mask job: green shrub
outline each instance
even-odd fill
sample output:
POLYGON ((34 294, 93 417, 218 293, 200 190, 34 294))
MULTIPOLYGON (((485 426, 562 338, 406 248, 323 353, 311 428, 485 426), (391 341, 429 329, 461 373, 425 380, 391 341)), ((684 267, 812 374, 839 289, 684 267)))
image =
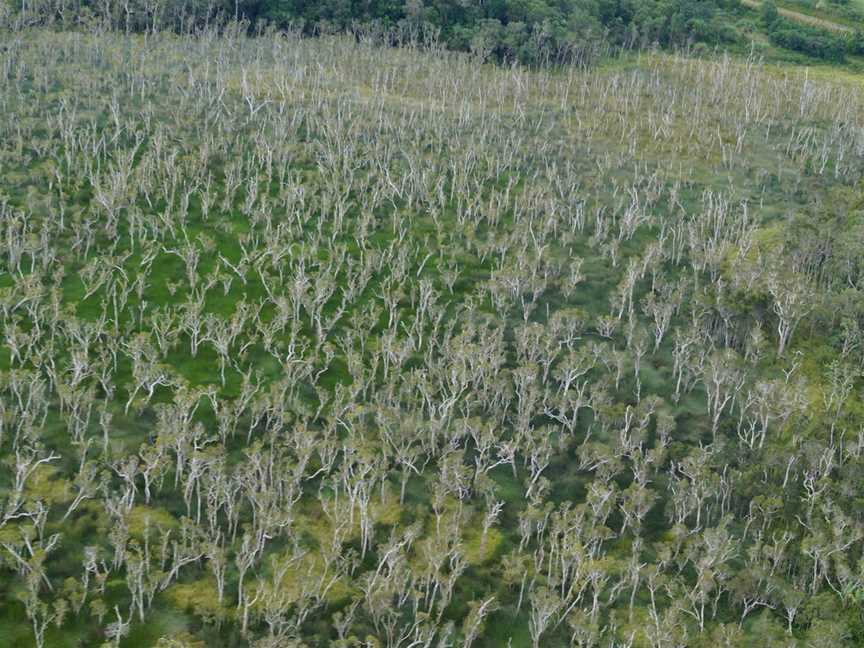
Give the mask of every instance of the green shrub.
POLYGON ((783 25, 769 31, 770 37, 773 42, 781 47, 803 53, 816 58, 839 62, 844 60, 845 48, 843 41, 839 38, 820 31, 803 28, 786 21, 779 21, 783 25))

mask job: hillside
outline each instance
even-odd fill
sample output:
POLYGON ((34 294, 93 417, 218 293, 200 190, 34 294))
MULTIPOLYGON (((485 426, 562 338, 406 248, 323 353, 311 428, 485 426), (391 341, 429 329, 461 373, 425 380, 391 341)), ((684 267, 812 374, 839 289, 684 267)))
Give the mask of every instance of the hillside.
POLYGON ((482 64, 480 58, 417 42, 386 48, 376 35, 301 37, 299 32, 249 34, 232 24, 193 33, 22 29, 3 31, 0 69, 0 458, 0 638, 14 646, 392 646, 854 647, 864 645, 864 401, 864 262, 864 90, 859 83, 722 55, 711 60, 646 50, 587 65, 539 68, 482 64))

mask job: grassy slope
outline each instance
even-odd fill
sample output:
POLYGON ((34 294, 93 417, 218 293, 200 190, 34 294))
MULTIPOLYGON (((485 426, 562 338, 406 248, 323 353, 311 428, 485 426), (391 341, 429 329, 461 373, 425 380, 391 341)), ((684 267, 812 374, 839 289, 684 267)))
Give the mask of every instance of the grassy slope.
MULTIPOLYGON (((554 140, 548 155, 574 163, 590 205, 612 204, 610 188, 634 181, 633 155, 628 151, 631 129, 635 127, 636 158, 643 174, 657 173, 664 188, 680 181, 684 209, 699 210, 704 191, 728 192, 732 200, 750 202, 764 227, 828 193, 834 180, 805 171, 807 151, 794 158, 782 152, 791 125, 778 113, 775 132, 746 139, 742 152, 734 155, 734 125, 720 93, 712 93, 708 85, 724 77, 731 93, 751 85, 767 97, 770 91, 759 86, 802 84, 803 71, 782 67, 753 71, 738 62, 705 62, 658 55, 633 56, 588 73, 523 75, 519 98, 508 72, 489 67, 473 70, 457 57, 441 62, 410 52, 367 51, 338 40, 293 44, 291 54, 308 65, 322 57, 335 67, 314 79, 323 89, 299 86, 295 101, 313 111, 311 97, 357 106, 362 115, 365 106, 380 105, 393 117, 420 109, 438 114, 453 131, 459 115, 469 108, 497 123, 501 136, 513 129, 525 129, 524 150, 554 140), (446 95, 444 80, 455 64, 458 74, 470 78, 466 85, 500 92, 505 99, 497 104, 480 103, 480 92, 457 98, 446 95), (691 132, 689 103, 670 104, 669 94, 682 93, 707 111, 703 134, 691 132), (608 89, 630 82, 641 105, 622 115, 618 97, 608 89), (382 65, 394 75, 391 89, 382 95, 373 88, 382 65), (532 130, 518 113, 527 107, 528 118, 550 120, 543 131, 532 130), (568 82, 585 89, 583 93, 563 94, 568 82), (661 119, 668 119, 665 129, 657 130, 661 119), (713 98, 696 97, 704 91, 713 98)), ((105 37, 109 54, 97 64, 105 81, 94 80, 89 62, 53 63, 45 66, 55 84, 50 92, 35 91, 14 107, 35 129, 64 94, 84 96, 83 121, 98 110, 124 65, 141 56, 152 73, 155 88, 146 100, 157 104, 157 112, 179 102, 188 60, 197 68, 207 55, 195 45, 165 41, 145 44, 138 38, 105 37)), ((543 299, 553 309, 574 305, 590 313, 602 313, 621 274, 585 237, 553 252, 563 258, 574 252, 586 259, 587 286, 569 303, 555 295, 543 299)), ((165 592, 147 624, 136 624, 125 646, 151 645, 158 636, 189 630, 208 640, 208 645, 229 645, 237 638, 202 626, 194 614, 177 609, 165 592)), ((233 372, 222 389, 215 371, 218 356, 206 347, 194 359, 181 344, 166 361, 191 384, 216 386, 225 397, 237 395, 241 378, 233 372)), ((23 205, 34 191, 41 198, 46 177, 35 158, 28 164, 17 161, 8 147, 4 166, 3 192, 16 204, 23 205)), ((241 254, 237 240, 250 226, 236 211, 222 216, 224 231, 215 230, 193 205, 188 232, 191 237, 208 233, 219 252, 235 262, 241 254)), ((182 280, 183 267, 175 257, 162 254, 144 296, 150 304, 178 305, 188 293, 184 287, 172 294, 170 284, 182 280)), ((509 636, 516 647, 527 643, 525 612, 515 618, 509 607, 494 617, 483 645, 503 645, 509 636)), ((148 418, 122 413, 122 400, 111 405, 116 416, 115 453, 134 448, 146 437, 148 418)), ((97 317, 99 293, 85 302, 76 266, 70 262, 62 296, 83 319, 97 317)), ((254 279, 243 289, 236 282, 226 296, 217 291, 207 302, 207 310, 228 317, 238 298, 260 299, 264 288, 254 279)), ((646 361, 644 379, 649 391, 668 397, 669 345, 646 361)), ((0 632, 24 646, 30 640, 22 622, 22 610, 6 591, 0 632)), ((553 497, 560 500, 579 495, 585 475, 570 474, 567 455, 555 464, 553 497)), ((314 158, 314 143, 291 142, 295 168, 311 187, 322 183, 314 158)), ((469 258, 453 301, 465 300, 490 273, 490 267, 469 258)), ((53 646, 94 642, 94 625, 82 622, 48 634, 53 646)), ((285 73, 280 63, 265 58, 255 83, 259 96, 278 98, 268 77, 285 73)), ((503 469, 498 477, 511 521, 522 507, 521 492, 503 469)), ((279 375, 279 366, 259 348, 253 348, 247 361, 269 382, 279 375)), ((23 51, 37 62, 55 40, 71 36, 33 33, 23 51)), ((183 155, 196 155, 198 127, 191 119, 177 125, 183 155)), ((459 588, 464 599, 489 586, 479 569, 468 573, 459 588)), ((411 240, 420 241, 437 231, 423 214, 412 214, 411 240)), ((246 54, 240 52, 227 69, 228 85, 236 94, 246 54)), ((450 213, 445 224, 453 230, 438 244, 443 251, 459 243, 458 223, 450 213)), ((651 238, 643 231, 624 245, 624 258, 640 252, 651 238)), ((175 517, 185 512, 170 493, 153 504, 175 517)), ((681 442, 695 442, 704 430, 704 421, 694 416, 681 442)), ((494 573, 493 559, 519 540, 505 527, 505 536, 485 568, 494 573)), ((66 539, 64 549, 73 555, 90 537, 76 536, 74 529, 66 539)), ((421 485, 412 484, 411 505, 422 509, 429 502, 421 485)), ((66 450, 61 422, 56 419, 50 443, 66 450)), ((393 238, 382 218, 376 235, 382 248, 393 238)), ((467 139, 448 143, 454 157, 474 145, 467 139)), ((81 533, 105 532, 105 515, 94 509, 97 524, 81 533)), ((332 383, 349 381, 348 373, 336 367, 327 374, 332 383)), ((123 601, 121 580, 109 587, 109 601, 123 601)), ((298 523, 314 535, 315 507, 298 523)), ((699 398, 681 406, 684 415, 702 408, 699 398)), ((237 94, 227 99, 237 114, 243 111, 237 94)), ((200 274, 214 267, 212 255, 201 263, 200 274)), ((116 379, 121 384, 127 381, 131 370, 127 365, 116 379)), ((204 406, 202 418, 210 427, 216 422, 204 406)), ((90 197, 82 190, 77 207, 86 207, 90 197)), ((126 270, 134 272, 140 256, 128 260, 126 270)), ((159 391, 154 402, 171 399, 170 392, 159 391)), ((669 205, 660 202, 655 209, 662 219, 669 205)), ((624 543, 609 554, 625 556, 624 543)), ((97 120, 105 129, 108 117, 103 113, 97 120)), ((527 152, 522 164, 531 164, 533 156, 527 152)), ((161 114, 168 124, 177 115, 161 114)), ((508 593, 493 579, 503 598, 508 593)), ((841 96, 849 91, 827 88, 841 96)), ((530 186, 523 176, 520 190, 530 186)), ((825 116, 813 114, 813 124, 825 116)), ((530 176, 530 165, 520 172, 530 176)))

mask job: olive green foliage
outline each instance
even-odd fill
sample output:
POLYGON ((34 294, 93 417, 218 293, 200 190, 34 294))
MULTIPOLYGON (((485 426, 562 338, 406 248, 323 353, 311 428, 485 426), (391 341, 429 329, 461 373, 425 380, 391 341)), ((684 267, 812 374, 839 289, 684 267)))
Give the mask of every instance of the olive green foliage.
POLYGON ((357 39, 373 39, 387 45, 421 44, 427 49, 443 48, 472 53, 478 60, 532 65, 589 64, 622 51, 659 47, 703 52, 722 48, 744 53, 758 49, 770 58, 783 58, 782 52, 795 52, 794 56, 835 63, 846 63, 846 55, 859 56, 864 51, 863 14, 853 6, 815 6, 804 0, 783 2, 813 24, 782 16, 772 0, 760 4, 735 0, 491 0, 477 3, 458 0, 173 0, 6 0, 0 10, 12 15, 17 25, 40 25, 64 28, 99 28, 130 32, 154 32, 166 29, 182 32, 209 27, 222 27, 229 21, 242 21, 250 35, 274 28, 311 35, 350 33, 357 39), (765 40, 775 45, 774 51, 765 51, 765 40))
POLYGON ((297 21, 316 29, 347 29, 358 23, 377 22, 387 27, 404 26, 438 33, 443 43, 454 49, 479 51, 502 60, 534 63, 551 58, 555 60, 595 47, 601 41, 630 45, 657 42, 664 45, 682 44, 692 41, 719 43, 728 35, 717 14, 728 4, 722 0, 653 0, 637 2, 632 0, 497 0, 473 3, 451 0, 390 0, 377 2, 288 0, 263 0, 255 9, 255 14, 283 25, 297 21))
POLYGON ((839 62, 843 61, 847 50, 857 54, 859 47, 858 42, 859 36, 840 35, 823 29, 803 25, 781 17, 773 0, 763 3, 761 15, 762 22, 767 30, 772 42, 782 47, 804 53, 815 58, 839 62))
POLYGON ((656 43, 665 46, 679 46, 691 43, 727 44, 738 38, 725 21, 726 11, 737 7, 737 0, 495 0, 471 3, 460 0, 235 0, 202 1, 112 0, 105 1, 31 0, 20 5, 10 2, 9 6, 29 23, 50 18, 68 25, 92 15, 105 19, 114 27, 133 31, 171 27, 182 30, 207 21, 244 18, 251 26, 263 21, 282 29, 299 27, 308 34, 374 30, 399 42, 406 39, 430 41, 461 51, 471 51, 501 61, 533 64, 580 60, 614 46, 642 46, 656 43))

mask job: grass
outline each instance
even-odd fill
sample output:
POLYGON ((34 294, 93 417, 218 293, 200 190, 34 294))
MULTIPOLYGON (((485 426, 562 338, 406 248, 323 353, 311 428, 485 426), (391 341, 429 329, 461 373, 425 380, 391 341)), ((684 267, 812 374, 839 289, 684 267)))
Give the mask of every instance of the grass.
MULTIPOLYGON (((27 317, 26 298, 2 322, 35 336, 35 354, 20 367, 2 350, 3 396, 20 418, 13 372, 49 377, 46 415, 33 448, 56 450, 63 457, 26 481, 26 496, 51 508, 45 532, 63 534, 63 549, 45 559, 52 582, 80 575, 85 546, 95 545, 108 563, 119 549, 140 552, 148 522, 153 530, 151 570, 162 572, 186 550, 179 537, 187 527, 224 546, 229 558, 225 603, 217 606, 209 557, 196 557, 158 591, 143 623, 135 618, 121 646, 143 646, 180 635, 214 646, 241 645, 293 624, 303 581, 338 571, 337 585, 292 630, 313 645, 333 645, 333 614, 362 601, 352 633, 379 637, 427 604, 424 618, 451 621, 459 638, 471 601, 494 595, 499 605, 475 646, 530 646, 528 594, 517 612, 518 589, 504 581, 503 561, 524 543, 531 583, 544 584, 561 547, 550 548, 551 527, 522 536, 521 520, 591 508, 592 486, 626 489, 633 481, 633 458, 623 451, 625 418, 654 398, 675 417, 673 438, 648 481, 659 500, 644 520, 645 558, 653 561, 674 538, 670 528, 672 464, 694 456, 713 441, 701 386, 674 400, 674 332, 686 330, 698 306, 736 309, 736 324, 746 326, 756 315, 712 292, 711 272, 733 286, 738 242, 784 240, 789 214, 805 211, 862 178, 854 147, 863 112, 860 81, 848 72, 650 53, 627 55, 593 69, 524 70, 480 65, 461 55, 378 48, 340 38, 240 37, 55 33, 32 29, 0 57, 6 66, 0 108, 14 118, 0 125, 0 191, 38 242, 43 234, 57 254, 47 261, 25 250, 21 272, 6 251, 0 283, 13 307, 27 290, 22 277, 40 278, 39 318, 27 317), (535 372, 534 347, 515 342, 528 324, 548 334, 559 315, 567 323, 578 312, 577 349, 595 349, 591 401, 571 435, 553 423, 539 403, 558 391, 555 379, 520 393, 520 371, 535 372), (685 261, 659 260, 655 271, 662 280, 687 286, 689 299, 656 352, 645 355, 636 381, 625 316, 608 340, 599 333, 598 317, 616 312, 615 296, 631 267, 647 265, 634 290, 632 324, 652 330, 638 303, 651 290, 650 251, 658 243, 685 248, 685 261), (237 563, 246 536, 262 539, 246 586, 265 582, 294 548, 307 554, 280 586, 293 602, 274 619, 264 601, 252 607, 252 637, 240 637, 237 563), (59 401, 89 326, 95 333, 82 354, 89 364, 111 368, 112 399, 94 373, 82 379, 94 391, 77 402, 96 406, 81 427, 92 453, 70 443, 75 388, 61 409, 59 401), (495 443, 515 442, 517 457, 476 480, 480 450, 467 431, 473 421, 489 424, 495 443), (143 504, 141 475, 130 484, 121 473, 142 447, 166 452, 151 502, 143 504), (98 464, 100 488, 65 520, 77 468, 85 457, 98 464), (727 205, 717 262, 702 269, 696 231, 709 232, 717 202, 727 205), (225 369, 208 326, 237 317, 243 303, 258 315, 242 320, 225 369), (363 554, 360 504, 344 505, 365 470, 380 477, 369 484, 370 545, 363 554), (138 136, 130 177, 117 192, 117 223, 95 197, 115 180, 138 136), (552 450, 540 495, 527 500, 533 452, 549 437, 552 450), (419 456, 399 506, 400 469, 393 448, 402 438, 419 456), (207 324, 194 354, 185 306, 199 297, 207 324), (545 282, 527 316, 512 283, 542 275, 545 282), (481 548, 485 487, 505 505, 481 548), (616 470, 608 480, 583 464, 590 449, 613 456, 616 470), (83 268, 110 268, 105 284, 87 298, 83 268), (135 380, 148 371, 164 371, 170 383, 136 390, 135 380), (562 279, 578 256, 584 278, 569 295, 562 279), (412 523, 421 535, 401 552, 386 553, 412 523), (161 316, 177 334, 161 349, 154 321, 161 316), (466 561, 448 602, 441 597, 459 556, 466 561), (186 245, 201 256, 193 273, 176 253, 186 245), (108 454, 102 452, 101 409, 111 414, 108 454), (235 519, 217 486, 237 489, 235 519), (133 504, 119 516, 108 510, 131 491, 133 504), (184 424, 183 401, 192 392, 198 407, 184 424), (613 351, 623 357, 624 371, 616 388, 613 351), (352 279, 366 272, 368 282, 349 297, 352 279), (431 557, 439 544, 449 548, 440 568, 431 557), (341 502, 345 526, 324 510, 341 502), (250 379, 260 391, 241 403, 250 379), (344 308, 322 339, 317 331, 344 308), (644 222, 627 230, 634 209, 644 222), (60 168, 63 182, 53 181, 49 166, 60 168), (451 284, 444 275, 450 267, 461 272, 451 284), (576 204, 583 209, 584 225, 575 224, 576 204)), ((129 568, 120 564, 108 577, 104 622, 88 612, 47 633, 46 645, 86 645, 102 641, 114 607, 129 618, 129 568)), ((566 540, 595 547, 597 566, 616 578, 637 544, 616 507, 600 524, 609 537, 566 540)), ((7 568, 0 586, 0 635, 20 645, 33 645, 22 603, 23 579, 7 568)), ((622 639, 628 598, 608 588, 601 618, 612 640, 622 639)), ((792 340, 809 377, 835 351, 812 344, 803 331, 792 340)), ((746 371, 751 382, 776 373, 784 362, 771 357, 746 371)), ((738 612, 727 593, 711 626, 738 621, 738 612)), ((540 645, 568 645, 570 631, 564 619, 540 645)), ((692 587, 694 565, 674 571, 664 564, 669 581, 692 587)), ((10 543, 34 530, 25 522, 10 522, 1 531, 10 543)), ((646 449, 657 449, 655 414, 641 433, 646 449)), ((724 417, 724 432, 734 446, 734 417, 724 417)), ((8 433, 0 439, 5 457, 15 456, 8 433)), ((12 490, 11 472, 0 480, 3 496, 12 490)), ((736 502, 739 522, 747 502, 736 502)))

